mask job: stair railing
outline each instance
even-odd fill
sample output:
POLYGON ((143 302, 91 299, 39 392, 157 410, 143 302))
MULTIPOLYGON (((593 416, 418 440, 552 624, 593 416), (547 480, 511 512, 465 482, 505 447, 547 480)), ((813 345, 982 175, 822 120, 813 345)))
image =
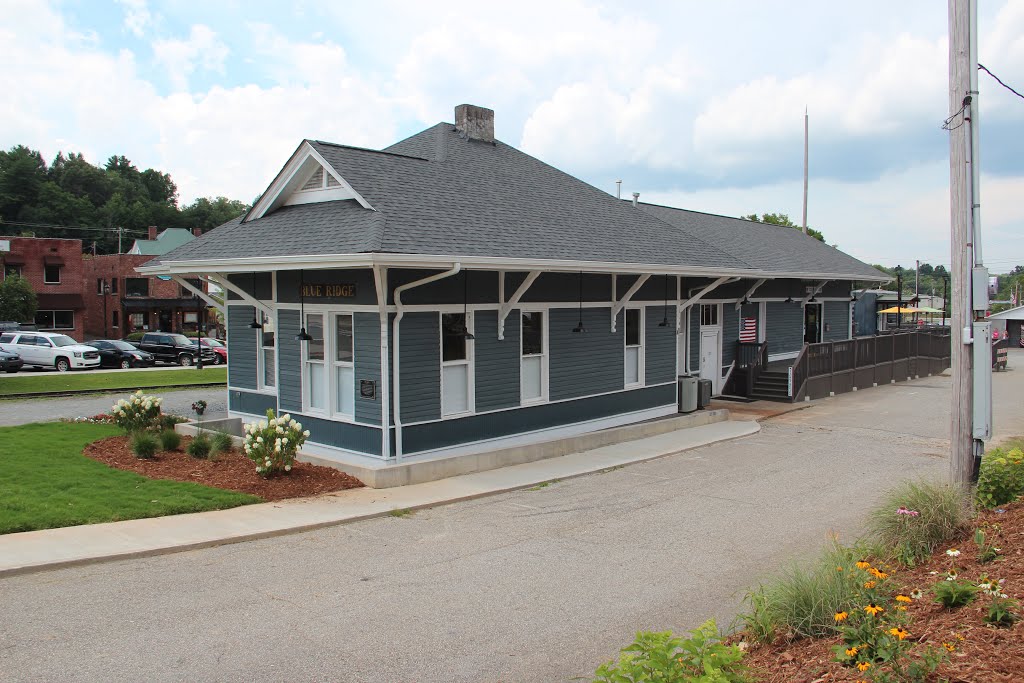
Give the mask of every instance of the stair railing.
POLYGON ((750 397, 758 379, 768 364, 767 342, 758 343, 738 342, 737 357, 737 367, 745 370, 746 381, 745 396, 750 397))
POLYGON ((795 402, 803 390, 808 378, 809 368, 809 362, 808 353, 809 345, 805 344, 800 351, 789 368, 789 372, 788 395, 792 403, 795 402))

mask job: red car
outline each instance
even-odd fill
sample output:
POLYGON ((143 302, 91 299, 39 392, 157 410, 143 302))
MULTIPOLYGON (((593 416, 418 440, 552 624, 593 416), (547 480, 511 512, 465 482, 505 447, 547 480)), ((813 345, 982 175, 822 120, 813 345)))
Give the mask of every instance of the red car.
POLYGON ((227 349, 225 344, 221 341, 213 338, 204 337, 200 339, 202 346, 209 348, 215 355, 214 364, 218 365, 227 363, 227 349))

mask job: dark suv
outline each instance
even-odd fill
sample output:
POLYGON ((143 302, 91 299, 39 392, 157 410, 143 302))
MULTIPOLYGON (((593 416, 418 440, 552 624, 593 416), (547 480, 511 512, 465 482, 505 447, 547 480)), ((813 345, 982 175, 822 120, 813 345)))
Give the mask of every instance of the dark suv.
MULTIPOLYGON (((198 347, 188 338, 181 334, 157 332, 146 333, 136 345, 140 350, 153 354, 155 360, 159 362, 174 363, 183 366, 190 366, 196 362, 198 355, 198 347)), ((202 363, 211 365, 216 362, 215 353, 204 347, 202 354, 202 363)))

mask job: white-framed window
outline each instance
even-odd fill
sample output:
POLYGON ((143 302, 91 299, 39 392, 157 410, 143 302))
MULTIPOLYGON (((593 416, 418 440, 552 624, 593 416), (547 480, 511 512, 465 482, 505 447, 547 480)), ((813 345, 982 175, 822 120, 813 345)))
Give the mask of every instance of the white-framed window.
POLYGON ((97 289, 96 294, 99 295, 104 295, 104 278, 96 278, 97 289))
POLYGON ((332 314, 333 322, 333 350, 332 357, 333 401, 332 410, 335 415, 350 418, 354 417, 355 388, 354 383, 354 349, 353 316, 349 313, 332 314))
POLYGON ((61 265, 44 265, 44 284, 61 284, 61 265))
POLYGON ((5 279, 11 277, 22 277, 22 267, 18 265, 8 264, 4 264, 3 270, 5 279))
POLYGON ((545 311, 524 311, 520 312, 521 318, 521 404, 545 402, 548 398, 548 337, 545 311))
POLYGON ((314 412, 326 413, 328 408, 328 381, 325 352, 324 317, 323 313, 308 313, 304 322, 304 326, 307 333, 313 339, 303 343, 304 349, 304 359, 305 391, 304 402, 307 411, 314 412))
POLYGON ((132 329, 148 329, 147 318, 147 313, 132 313, 128 315, 132 329))
POLYGON ((276 367, 274 318, 259 311, 263 327, 260 331, 259 354, 260 364, 260 389, 272 388, 276 386, 276 367))
POLYGON ((441 353, 441 398, 442 416, 467 414, 474 412, 474 384, 471 340, 467 339, 467 333, 471 333, 472 317, 461 313, 441 313, 440 317, 441 353))
POLYGON ((626 387, 643 385, 644 380, 644 323, 643 308, 625 308, 624 313, 625 374, 624 383, 626 387))
POLYGON ((702 327, 713 326, 717 326, 719 323, 719 319, 718 314, 719 308, 718 304, 701 304, 700 309, 700 324, 702 327))

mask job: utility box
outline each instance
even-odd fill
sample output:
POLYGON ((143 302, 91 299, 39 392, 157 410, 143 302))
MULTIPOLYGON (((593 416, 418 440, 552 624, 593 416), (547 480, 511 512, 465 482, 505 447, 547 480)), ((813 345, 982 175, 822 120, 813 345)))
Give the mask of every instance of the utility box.
POLYGON ((710 404, 712 395, 712 384, 711 380, 705 379, 698 379, 698 408, 702 409, 706 407, 710 404))
POLYGON ((693 376, 680 376, 677 380, 677 388, 678 410, 681 413, 689 413, 698 410, 698 378, 693 376))
POLYGON ((973 268, 971 281, 972 285, 972 308, 974 311, 983 312, 988 309, 990 300, 989 291, 989 272, 986 266, 977 266, 973 268))
POLYGON ((974 322, 973 327, 972 363, 973 389, 973 439, 990 440, 992 431, 992 322, 974 322))

